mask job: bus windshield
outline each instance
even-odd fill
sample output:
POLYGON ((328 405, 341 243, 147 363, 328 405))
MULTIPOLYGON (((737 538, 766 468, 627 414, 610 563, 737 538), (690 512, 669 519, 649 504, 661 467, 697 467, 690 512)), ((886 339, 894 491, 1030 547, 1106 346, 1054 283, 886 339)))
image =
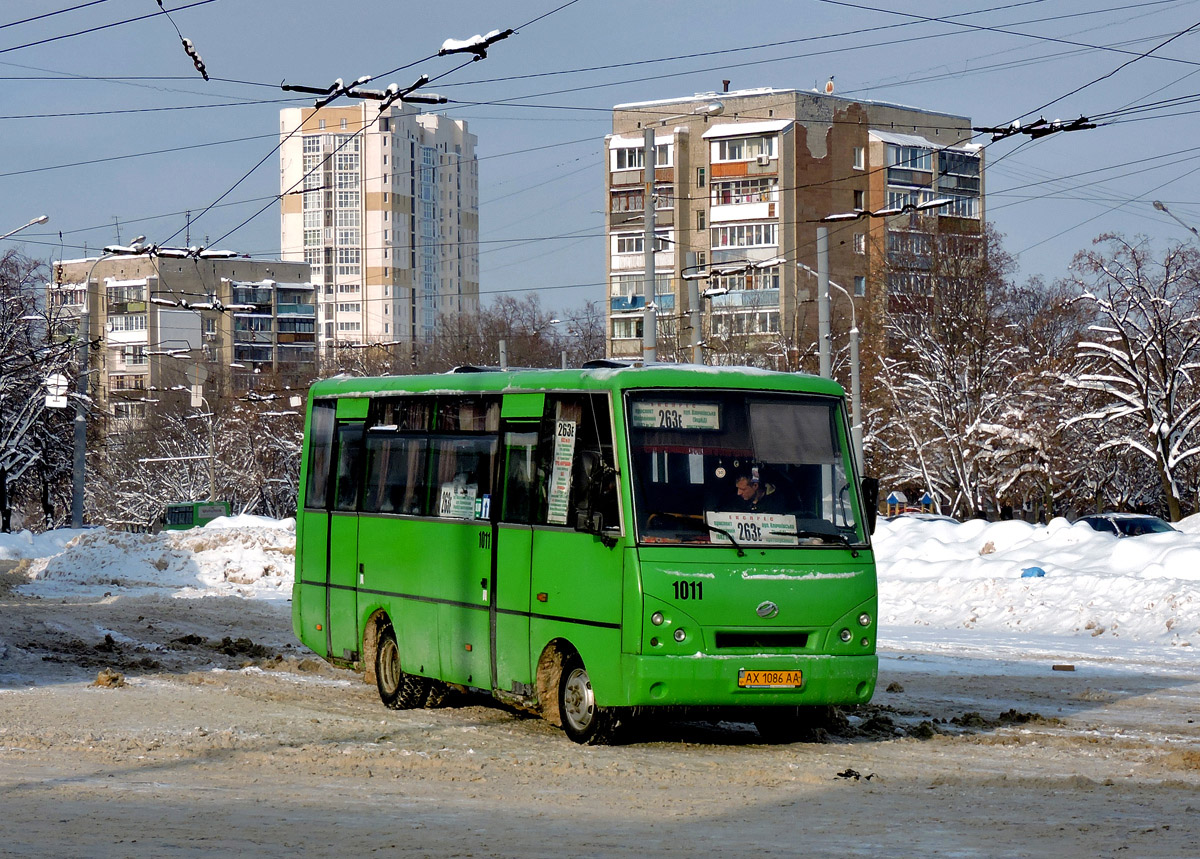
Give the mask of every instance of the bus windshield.
POLYGON ((851 476, 841 402, 834 398, 781 393, 736 391, 657 390, 632 392, 626 397, 638 537, 641 543, 704 544, 765 547, 861 545, 867 538, 856 514, 858 499, 851 476))

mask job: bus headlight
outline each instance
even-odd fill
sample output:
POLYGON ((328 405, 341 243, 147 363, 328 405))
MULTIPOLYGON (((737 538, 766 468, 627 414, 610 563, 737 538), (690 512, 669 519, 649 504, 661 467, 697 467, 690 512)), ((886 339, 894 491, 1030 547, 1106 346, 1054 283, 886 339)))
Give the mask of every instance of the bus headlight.
POLYGON ((866 627, 870 625, 872 621, 872 619, 869 613, 863 612, 858 617, 858 622, 861 626, 866 627))
POLYGON ((686 631, 681 627, 675 630, 673 635, 674 639, 678 642, 683 642, 686 637, 686 631))
POLYGON ((850 630, 844 627, 839 633, 839 637, 842 642, 846 643, 850 642, 852 638, 852 634, 850 630))
POLYGON ((651 619, 651 623, 656 626, 661 626, 664 622, 664 616, 661 611, 657 611, 652 614, 651 619))

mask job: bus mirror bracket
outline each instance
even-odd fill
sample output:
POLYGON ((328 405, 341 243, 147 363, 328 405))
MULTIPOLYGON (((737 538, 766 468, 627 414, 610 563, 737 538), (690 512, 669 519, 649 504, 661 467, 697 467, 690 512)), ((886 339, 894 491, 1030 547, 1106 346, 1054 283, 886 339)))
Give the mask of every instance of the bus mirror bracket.
POLYGON ((876 527, 878 512, 878 497, 880 481, 875 477, 863 477, 860 484, 865 510, 866 523, 868 527, 868 533, 873 533, 876 527))

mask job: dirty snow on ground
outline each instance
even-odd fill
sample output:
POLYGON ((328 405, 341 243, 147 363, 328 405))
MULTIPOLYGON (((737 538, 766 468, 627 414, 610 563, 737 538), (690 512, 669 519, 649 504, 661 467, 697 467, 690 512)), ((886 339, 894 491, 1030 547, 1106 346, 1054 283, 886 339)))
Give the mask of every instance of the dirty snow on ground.
MULTIPOLYGON (((970 657, 1025 655, 1177 664, 1192 659, 1192 647, 1200 647, 1200 515, 1180 523, 1180 532, 1120 539, 1059 518, 1044 526, 1021 522, 947 521, 904 517, 879 523, 873 539, 879 567, 880 650, 916 651, 970 657)), ((295 522, 243 516, 219 519, 201 529, 134 535, 100 528, 0 535, 0 560, 31 560, 22 570, 30 581, 21 590, 44 598, 154 592, 184 598, 225 596, 286 601, 289 597, 294 567, 295 522)))

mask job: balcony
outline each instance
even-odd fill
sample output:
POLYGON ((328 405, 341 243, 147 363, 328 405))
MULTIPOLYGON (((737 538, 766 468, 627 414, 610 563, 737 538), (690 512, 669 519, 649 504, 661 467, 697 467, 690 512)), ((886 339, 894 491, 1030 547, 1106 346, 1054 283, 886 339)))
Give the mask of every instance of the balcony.
POLYGON ((714 308, 721 307, 779 307, 779 289, 760 289, 758 290, 734 290, 721 294, 711 295, 710 299, 714 308))
MULTIPOLYGON (((621 296, 611 298, 610 305, 611 312, 626 312, 644 309, 646 305, 645 297, 641 295, 621 296)), ((670 293, 655 295, 655 304, 659 309, 668 310, 675 308, 675 295, 670 293)))

